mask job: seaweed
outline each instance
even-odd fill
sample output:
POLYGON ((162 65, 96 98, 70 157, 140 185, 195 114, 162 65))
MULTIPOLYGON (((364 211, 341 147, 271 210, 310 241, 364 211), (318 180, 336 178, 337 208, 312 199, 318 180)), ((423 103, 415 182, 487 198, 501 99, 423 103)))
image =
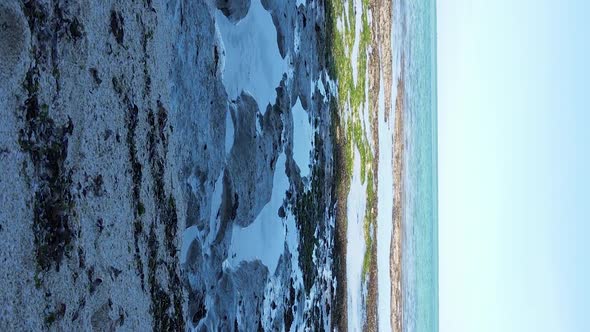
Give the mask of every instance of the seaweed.
POLYGON ((329 202, 328 197, 329 193, 324 189, 326 184, 325 158, 324 154, 323 141, 318 134, 315 138, 316 154, 311 176, 312 182, 310 190, 303 190, 297 195, 294 210, 294 214, 296 219, 299 232, 299 264, 303 273, 303 281, 306 292, 309 293, 315 279, 317 273, 314 265, 313 258, 315 248, 318 244, 318 239, 316 235, 316 228, 319 222, 327 219, 326 210, 326 202, 329 202))
POLYGON ((63 258, 71 249, 74 234, 70 221, 71 213, 74 202, 70 192, 72 172, 67 168, 65 163, 68 151, 68 140, 73 131, 73 123, 69 117, 66 124, 59 126, 50 116, 47 104, 39 105, 38 94, 39 85, 38 78, 38 70, 35 65, 27 72, 23 87, 27 91, 28 95, 23 107, 24 119, 24 127, 19 132, 19 143, 22 151, 27 153, 34 166, 33 176, 36 180, 37 185, 34 190, 33 201, 33 228, 35 248, 35 254, 38 267, 42 270, 47 271, 54 265, 57 271, 63 258))
POLYGON ((119 45, 122 45, 124 40, 124 19, 119 11, 111 10, 110 17, 110 28, 111 32, 115 38, 115 39, 119 45))

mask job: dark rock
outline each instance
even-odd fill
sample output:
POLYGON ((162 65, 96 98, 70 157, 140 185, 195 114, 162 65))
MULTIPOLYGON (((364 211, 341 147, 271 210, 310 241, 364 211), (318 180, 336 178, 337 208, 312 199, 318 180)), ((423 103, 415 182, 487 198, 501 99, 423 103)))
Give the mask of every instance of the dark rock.
POLYGON ((278 216, 281 218, 285 218, 286 216, 285 210, 283 206, 281 206, 278 210, 278 216))
POLYGON ((70 23, 69 27, 69 31, 71 36, 74 40, 77 40, 84 36, 84 28, 77 18, 73 18, 73 19, 70 23))
POLYGON ((102 83, 102 79, 100 79, 98 71, 96 68, 90 68, 89 71, 94 80, 97 85, 100 85, 102 83))
POLYGON ((238 22, 246 16, 250 8, 251 0, 216 0, 216 7, 234 24, 238 22))
POLYGON ((114 11, 116 10, 111 10, 110 20, 110 24, 111 32, 115 38, 118 44, 122 45, 123 44, 124 36, 124 20, 120 12, 114 11))
POLYGON ((192 324, 195 326, 200 322, 200 320, 204 318, 207 313, 207 309, 205 305, 204 299, 204 295, 200 292, 193 292, 189 298, 189 316, 190 314, 192 324))

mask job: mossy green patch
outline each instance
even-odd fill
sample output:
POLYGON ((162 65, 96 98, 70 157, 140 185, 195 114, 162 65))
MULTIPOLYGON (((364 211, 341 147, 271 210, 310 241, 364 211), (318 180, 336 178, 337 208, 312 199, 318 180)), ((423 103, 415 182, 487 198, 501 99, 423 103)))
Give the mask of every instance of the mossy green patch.
POLYGON ((355 44, 355 37, 356 20, 353 1, 349 1, 345 4, 339 1, 333 0, 328 3, 328 25, 333 37, 330 42, 331 44, 330 73, 337 80, 337 97, 338 119, 341 119, 335 124, 344 130, 335 130, 344 134, 340 139, 343 143, 344 150, 345 170, 344 174, 346 181, 350 182, 353 170, 355 148, 358 152, 360 159, 360 173, 362 183, 367 183, 367 200, 365 218, 363 226, 366 245, 363 262, 363 279, 367 275, 370 269, 372 257, 373 236, 372 232, 375 216, 373 209, 376 201, 373 173, 374 154, 370 145, 366 126, 370 126, 369 122, 364 124, 362 116, 363 111, 372 113, 366 92, 368 67, 368 51, 371 40, 371 31, 368 19, 369 0, 362 0, 361 28, 358 42, 358 52, 355 64, 352 60, 352 51, 355 44), (353 74, 353 65, 357 71, 356 83, 353 74), (348 6, 346 11, 344 5, 348 6))

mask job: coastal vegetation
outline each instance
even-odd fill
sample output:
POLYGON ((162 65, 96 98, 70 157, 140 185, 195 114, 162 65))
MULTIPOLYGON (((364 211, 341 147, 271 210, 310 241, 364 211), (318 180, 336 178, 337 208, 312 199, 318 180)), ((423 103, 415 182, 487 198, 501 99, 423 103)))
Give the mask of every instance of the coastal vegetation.
MULTIPOLYGON (((346 256, 348 220, 347 212, 347 200, 350 193, 355 156, 356 152, 360 161, 360 177, 366 191, 365 211, 362 228, 365 247, 362 262, 361 284, 369 289, 377 286, 370 283, 376 283, 374 276, 376 264, 376 196, 377 184, 376 173, 378 158, 375 151, 376 143, 372 134, 378 128, 372 128, 377 111, 369 100, 369 79, 379 79, 370 77, 369 60, 372 38, 369 17, 370 1, 364 0, 342 2, 331 0, 326 7, 327 40, 329 47, 328 59, 330 75, 336 82, 336 101, 332 106, 336 172, 337 222, 337 239, 335 247, 337 277, 341 288, 339 291, 340 297, 335 303, 341 317, 335 317, 335 324, 342 326, 347 325, 346 299, 347 289, 346 270, 346 256)), ((364 301, 369 312, 367 316, 372 316, 370 307, 375 300, 373 291, 369 291, 364 301)))
MULTIPOLYGON (((341 174, 344 178, 344 183, 350 183, 353 171, 354 149, 358 150, 361 168, 360 172, 362 184, 366 183, 367 197, 367 209, 363 226, 366 246, 363 263, 363 279, 368 275, 372 259, 371 250, 373 243, 373 237, 371 231, 375 218, 372 208, 376 201, 376 196, 373 172, 375 160, 368 133, 375 110, 369 109, 367 90, 368 79, 367 75, 368 59, 367 54, 371 40, 371 31, 368 20, 369 0, 362 0, 361 28, 359 36, 355 36, 356 26, 355 10, 353 0, 346 3, 335 1, 330 1, 328 11, 328 22, 331 26, 331 53, 330 64, 331 76, 337 79, 337 119, 334 123, 336 133, 336 138, 342 146, 345 171, 341 174), (355 37, 359 37, 357 56, 354 60, 355 37), (368 112, 369 123, 363 121, 363 112, 368 112), (358 73, 355 82, 353 70, 358 73)), ((347 195, 350 188, 346 188, 343 192, 347 195)), ((343 220, 345 226, 347 220, 343 220)))

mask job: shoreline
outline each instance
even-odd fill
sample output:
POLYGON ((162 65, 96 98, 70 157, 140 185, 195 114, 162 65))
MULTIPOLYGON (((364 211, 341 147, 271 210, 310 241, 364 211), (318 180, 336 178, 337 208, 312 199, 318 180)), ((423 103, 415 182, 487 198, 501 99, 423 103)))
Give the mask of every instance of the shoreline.
MULTIPOLYGON (((370 39, 367 48, 367 67, 368 92, 366 96, 369 110, 369 123, 371 130, 367 139, 371 140, 371 151, 372 157, 367 164, 368 177, 373 184, 372 194, 374 199, 367 198, 369 221, 371 232, 371 243, 367 243, 370 259, 367 273, 365 301, 365 320, 362 329, 375 332, 379 324, 378 303, 379 296, 377 256, 378 212, 379 160, 380 154, 379 145, 379 90, 383 87, 384 98, 384 122, 389 123, 392 111, 401 114, 402 104, 396 102, 394 107, 392 98, 393 80, 393 60, 391 44, 392 22, 392 4, 383 0, 368 0, 368 6, 373 16, 370 26, 370 39)), ((341 331, 348 331, 348 296, 346 271, 347 271, 347 199, 350 189, 350 175, 347 171, 347 150, 355 141, 346 132, 346 116, 340 113, 338 100, 334 100, 336 104, 332 106, 334 149, 334 157, 336 169, 335 199, 336 215, 335 244, 334 248, 335 262, 334 268, 338 289, 335 300, 335 309, 332 313, 333 326, 341 331)), ((391 246, 389 256, 390 264, 388 272, 392 283, 391 313, 390 317, 393 330, 401 330, 401 233, 401 216, 395 211, 401 211, 400 197, 403 197, 401 187, 396 185, 401 182, 401 167, 403 154, 399 147, 403 145, 403 124, 396 120, 392 147, 394 151, 392 160, 394 181, 394 196, 393 227, 391 246)), ((403 97, 403 81, 398 81, 398 100, 401 92, 403 97)), ((396 116, 397 120, 401 120, 401 116, 396 116)), ((331 22, 329 17, 326 22, 331 22)))
MULTIPOLYGON (((392 11, 392 5, 390 1, 376 0, 371 0, 370 5, 373 15, 373 21, 371 25, 371 46, 373 50, 369 59, 369 97, 371 114, 372 138, 375 148, 372 166, 375 182, 375 194, 379 189, 379 160, 380 156, 379 145, 379 99, 379 92, 382 83, 384 96, 390 96, 393 83, 393 70, 391 41, 392 25, 391 15, 392 11)), ((373 211, 374 243, 371 250, 372 255, 367 303, 367 329, 375 332, 379 324, 378 305, 379 290, 377 275, 378 268, 377 263, 377 256, 378 212, 378 201, 380 197, 376 194, 371 208, 373 211)), ((391 326, 394 327, 400 315, 394 312, 394 304, 402 301, 394 297, 402 294, 392 292, 391 305, 391 326)), ((388 124, 391 118, 389 114, 393 111, 391 98, 387 97, 384 100, 384 119, 388 124)), ((401 254, 399 245, 397 251, 390 251, 390 271, 393 264, 397 264, 394 270, 401 270, 401 260, 394 263, 391 259, 391 255, 401 254)), ((397 228, 394 221, 392 237, 397 228)), ((396 106, 395 113, 401 114, 396 106)), ((398 328, 393 329, 401 331, 401 323, 398 328)), ((398 141, 394 136, 394 144, 398 141)), ((394 284, 393 276, 390 281, 394 284)), ((395 166, 395 154, 393 162, 395 166)))
MULTIPOLYGON (((403 297, 401 281, 402 273, 402 238, 401 234, 403 214, 404 185, 403 180, 404 171, 403 167, 404 149, 404 143, 403 120, 405 85, 402 72, 401 77, 397 83, 397 90, 395 108, 397 115, 395 124, 393 152, 394 156, 393 164, 394 178, 394 203, 393 220, 394 226, 392 235, 390 257, 390 274, 392 282, 391 307, 392 312, 391 317, 394 330, 402 331, 403 309, 403 297)), ((404 60, 402 56, 402 67, 404 60)))
POLYGON ((366 329, 372 331, 376 331, 379 325, 378 306, 378 298, 379 294, 378 285, 377 243, 378 225, 378 200, 380 199, 377 194, 379 189, 379 160, 380 156, 379 145, 379 91, 382 83, 386 89, 390 84, 390 78, 383 71, 383 67, 388 67, 386 51, 389 47, 389 33, 390 29, 385 28, 391 23, 381 13, 386 10, 388 5, 385 1, 379 0, 371 0, 369 6, 374 18, 371 25, 371 46, 372 50, 368 57, 369 87, 369 95, 368 97, 371 127, 371 137, 374 148, 371 164, 371 170, 373 174, 375 198, 371 202, 370 208, 372 212, 373 219, 371 223, 373 226, 373 243, 370 250, 371 260, 369 272, 368 288, 366 304, 366 329))

